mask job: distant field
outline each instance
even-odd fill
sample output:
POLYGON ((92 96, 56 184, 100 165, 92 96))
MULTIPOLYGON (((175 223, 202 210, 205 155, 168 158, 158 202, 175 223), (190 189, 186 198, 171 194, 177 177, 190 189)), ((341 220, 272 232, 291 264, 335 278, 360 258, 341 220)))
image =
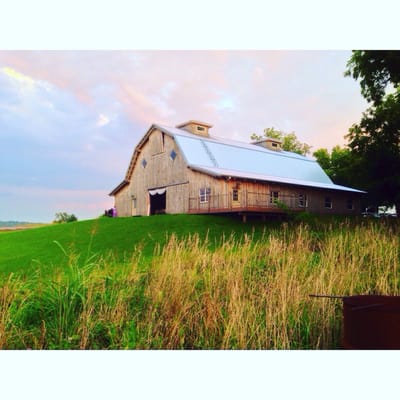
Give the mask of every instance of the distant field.
POLYGON ((5 225, 0 224, 0 232, 5 232, 12 231, 29 229, 36 228, 44 226, 48 225, 47 224, 41 223, 20 223, 16 224, 9 225, 3 224, 5 225))

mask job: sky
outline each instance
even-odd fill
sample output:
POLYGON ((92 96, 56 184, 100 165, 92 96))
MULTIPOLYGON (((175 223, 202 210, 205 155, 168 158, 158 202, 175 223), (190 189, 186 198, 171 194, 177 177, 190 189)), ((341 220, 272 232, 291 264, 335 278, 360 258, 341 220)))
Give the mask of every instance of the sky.
POLYGON ((351 51, 253 50, 127 50, 74 51, 70 50, 30 51, 2 50, 0 54, 0 220, 18 220, 40 222, 51 222, 56 212, 63 211, 74 214, 80 219, 96 218, 113 205, 113 199, 107 195, 123 179, 135 146, 153 122, 173 127, 192 118, 212 124, 211 135, 248 142, 252 133, 262 134, 265 128, 272 127, 287 132, 295 132, 298 138, 312 146, 312 152, 322 147, 330 148, 347 143, 344 137, 352 124, 358 122, 367 105, 360 94, 359 84, 351 78, 345 78, 344 73, 351 51))

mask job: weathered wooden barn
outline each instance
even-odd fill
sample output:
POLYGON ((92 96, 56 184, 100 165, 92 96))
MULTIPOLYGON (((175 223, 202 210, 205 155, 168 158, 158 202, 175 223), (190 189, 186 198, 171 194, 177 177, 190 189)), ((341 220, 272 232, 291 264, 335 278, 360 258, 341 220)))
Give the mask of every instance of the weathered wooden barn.
POLYGON ((360 197, 363 192, 355 189, 334 184, 314 159, 282 150, 280 142, 274 139, 267 139, 258 142, 246 143, 210 136, 209 131, 212 126, 203 122, 191 120, 173 128, 156 124, 152 124, 134 150, 125 178, 109 195, 115 197, 115 205, 118 216, 151 215, 161 213, 238 213, 245 217, 251 213, 263 215, 284 213, 288 211, 306 211, 322 214, 360 214, 360 197))

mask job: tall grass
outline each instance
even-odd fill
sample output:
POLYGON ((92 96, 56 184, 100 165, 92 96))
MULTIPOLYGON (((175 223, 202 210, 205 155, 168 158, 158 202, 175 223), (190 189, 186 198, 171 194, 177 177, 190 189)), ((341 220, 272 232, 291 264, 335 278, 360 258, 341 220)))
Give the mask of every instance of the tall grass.
POLYGON ((279 230, 267 231, 257 240, 250 234, 238 237, 234 235, 225 238, 217 248, 195 234, 179 240, 174 234, 170 236, 166 246, 157 249, 149 265, 144 269, 139 248, 134 251, 130 260, 123 263, 113 260, 112 256, 88 256, 82 269, 76 255, 71 253, 68 270, 61 270, 50 279, 42 280, 39 272, 34 278, 24 279, 11 275, 3 281, 0 291, 0 348, 69 349, 330 349, 341 347, 341 299, 311 298, 310 294, 346 295, 359 294, 400 294, 399 266, 399 238, 397 226, 372 223, 356 225, 342 223, 334 225, 321 225, 318 230, 305 224, 289 225, 284 223, 279 230))

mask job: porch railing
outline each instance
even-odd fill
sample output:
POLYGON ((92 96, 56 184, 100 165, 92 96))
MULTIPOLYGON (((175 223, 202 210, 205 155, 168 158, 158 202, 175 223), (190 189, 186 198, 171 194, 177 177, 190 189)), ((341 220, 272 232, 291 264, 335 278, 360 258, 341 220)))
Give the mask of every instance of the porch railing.
POLYGON ((209 195, 206 198, 198 196, 189 198, 189 212, 196 213, 207 213, 243 211, 266 212, 284 212, 288 210, 300 210, 304 209, 306 200, 295 195, 286 195, 280 194, 276 197, 270 194, 262 193, 241 191, 235 198, 232 193, 209 195))

